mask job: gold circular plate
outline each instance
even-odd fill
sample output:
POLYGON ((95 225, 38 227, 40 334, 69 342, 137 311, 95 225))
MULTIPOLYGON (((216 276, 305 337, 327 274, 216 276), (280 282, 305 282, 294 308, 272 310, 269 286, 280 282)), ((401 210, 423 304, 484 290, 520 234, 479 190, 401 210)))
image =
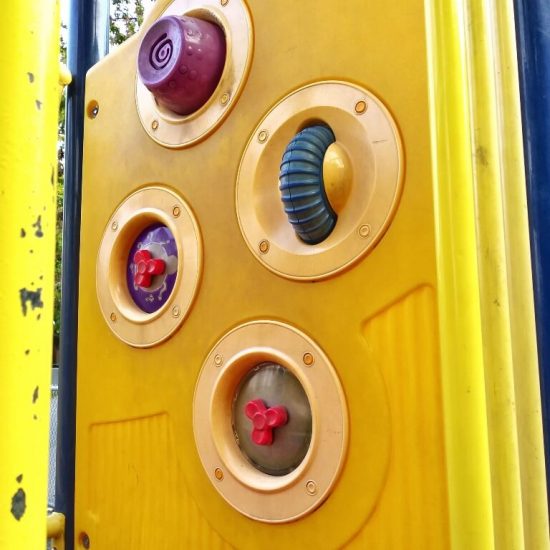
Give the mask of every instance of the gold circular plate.
POLYGON ((289 522, 310 513, 327 498, 338 478, 347 452, 348 430, 347 411, 343 391, 337 376, 328 358, 314 341, 294 327, 274 321, 257 321, 241 325, 224 336, 214 347, 204 362, 195 391, 193 410, 194 435, 201 461, 211 482, 227 502, 241 513, 256 520, 273 523, 289 522), (312 436, 309 449, 302 463, 291 473, 281 476, 273 476, 263 473, 252 466, 239 449, 232 428, 232 404, 235 391, 243 377, 255 366, 265 361, 272 361, 290 370, 302 384, 310 403, 312 415, 312 436))
POLYGON ((107 223, 98 254, 96 273, 96 289, 101 310, 106 322, 117 337, 128 344, 137 347, 150 347, 166 339, 182 324, 190 309, 198 289, 202 270, 202 249, 198 225, 188 205, 175 192, 159 187, 148 187, 135 192, 119 206, 107 223), (149 314, 137 307, 129 293, 126 279, 127 259, 130 248, 141 231, 153 223, 161 223, 168 227, 174 236, 177 245, 178 257, 176 283, 166 303, 156 312, 149 314))
POLYGON ((372 93, 354 84, 335 81, 327 81, 308 85, 293 92, 271 109, 254 131, 248 143, 241 162, 236 187, 236 208, 241 231, 248 246, 257 259, 273 272, 284 277, 297 280, 313 280, 326 278, 348 268, 363 257, 381 238, 394 217, 401 193, 403 177, 403 151, 397 128, 388 110, 372 93), (332 233, 318 245, 306 245, 296 235, 284 212, 278 186, 279 168, 285 148, 297 132, 315 122, 323 122, 329 125, 335 134, 338 145, 345 150, 350 161, 352 177, 348 199, 338 215, 338 220, 332 233))
POLYGON ((142 83, 136 69, 136 101, 139 117, 143 128, 152 139, 163 146, 171 148, 183 148, 207 137, 227 116, 239 97, 249 71, 253 53, 253 35, 251 19, 244 0, 232 0, 226 4, 205 0, 175 0, 162 11, 154 10, 144 26, 142 32, 143 36, 158 17, 172 15, 187 15, 209 20, 219 25, 224 31, 227 49, 225 66, 218 86, 206 104, 197 111, 187 116, 180 116, 158 105, 154 97, 142 83))

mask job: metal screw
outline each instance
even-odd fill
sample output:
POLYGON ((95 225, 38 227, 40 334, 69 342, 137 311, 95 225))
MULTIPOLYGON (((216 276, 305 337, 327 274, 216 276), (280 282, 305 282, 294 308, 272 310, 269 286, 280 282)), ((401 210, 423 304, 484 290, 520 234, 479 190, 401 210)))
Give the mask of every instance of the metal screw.
POLYGON ((306 484, 306 490, 309 495, 315 495, 317 492, 317 487, 316 483, 312 480, 308 480, 306 484))
POLYGON ((226 105, 228 103, 229 99, 230 96, 228 92, 224 92, 226 93, 223 93, 220 100, 222 105, 226 105))
POLYGON ((179 217, 181 213, 181 208, 177 205, 173 207, 172 213, 175 218, 179 217))
POLYGON ((112 322, 116 322, 117 318, 116 314, 113 311, 110 315, 110 318, 112 322))
POLYGON ((159 126, 159 123, 157 119, 153 120, 151 126, 153 130, 157 130, 159 126))
POLYGON ((82 545, 85 549, 89 549, 90 547, 90 541, 89 537, 87 533, 81 533, 80 537, 80 541, 82 545))
POLYGON ((224 476, 223 472, 220 468, 216 468, 214 474, 215 472, 215 475, 216 479, 220 481, 223 480, 224 476))
POLYGON ((214 360, 215 365, 218 367, 220 367, 221 366, 223 362, 223 358, 220 354, 216 354, 214 360))
POLYGON ((118 229, 118 223, 116 220, 112 222, 111 227, 112 230, 115 231, 118 229))
POLYGON ((266 142, 269 135, 268 131, 266 130, 261 130, 258 135, 258 140, 260 143, 264 143, 266 142))
POLYGON ((306 366, 312 366, 314 362, 314 356, 310 353, 308 352, 303 355, 303 361, 306 366))
POLYGON ((367 101, 361 100, 355 104, 355 112, 358 114, 362 114, 366 112, 368 107, 368 106, 366 102, 367 101))
POLYGON ((92 119, 97 117, 99 110, 99 106, 96 102, 96 104, 94 104, 89 113, 90 118, 92 118, 92 119))
POLYGON ((359 229, 359 235, 364 238, 368 237, 371 231, 371 229, 370 225, 366 224, 363 224, 359 229))
POLYGON ((177 318, 180 315, 181 311, 179 306, 177 305, 175 305, 172 309, 172 315, 177 318))
POLYGON ((260 253, 265 254, 269 251, 270 245, 269 246, 269 241, 264 239, 265 240, 260 241, 259 245, 259 249, 260 253))

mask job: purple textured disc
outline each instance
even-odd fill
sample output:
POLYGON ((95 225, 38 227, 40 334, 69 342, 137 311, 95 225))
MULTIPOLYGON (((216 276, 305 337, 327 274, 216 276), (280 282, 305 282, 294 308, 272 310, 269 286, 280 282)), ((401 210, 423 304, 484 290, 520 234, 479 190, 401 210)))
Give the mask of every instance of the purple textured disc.
POLYGON ((164 225, 158 223, 150 226, 143 230, 136 239, 129 252, 127 263, 127 284, 131 297, 139 308, 147 313, 153 313, 162 307, 167 301, 174 287, 177 275, 177 268, 178 258, 176 241, 171 231, 164 225), (162 260, 165 264, 165 268, 162 274, 152 276, 150 287, 144 287, 137 285, 134 281, 137 269, 134 259, 136 252, 143 250, 149 251, 152 258, 162 260))
POLYGON ((226 44, 224 32, 215 24, 198 18, 186 16, 165 16, 154 23, 143 38, 138 55, 138 72, 143 83, 155 97, 158 103, 179 115, 187 115, 197 110, 206 103, 218 84, 225 64, 226 44))

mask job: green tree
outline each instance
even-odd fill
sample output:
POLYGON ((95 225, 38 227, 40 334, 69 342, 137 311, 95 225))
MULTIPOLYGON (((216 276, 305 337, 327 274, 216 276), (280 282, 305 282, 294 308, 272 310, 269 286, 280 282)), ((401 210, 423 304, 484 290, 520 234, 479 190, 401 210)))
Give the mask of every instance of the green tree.
POLYGON ((118 45, 122 43, 131 36, 136 33, 143 21, 144 9, 143 0, 111 0, 110 23, 110 41, 111 45, 118 45))

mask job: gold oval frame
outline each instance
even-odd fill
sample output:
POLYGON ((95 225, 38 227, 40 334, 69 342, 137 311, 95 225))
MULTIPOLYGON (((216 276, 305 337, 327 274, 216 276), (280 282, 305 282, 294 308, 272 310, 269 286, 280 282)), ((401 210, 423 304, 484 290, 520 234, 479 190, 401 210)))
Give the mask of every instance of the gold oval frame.
POLYGON ((201 461, 209 478, 222 497, 239 512, 253 519, 270 523, 280 523, 293 521, 313 511, 328 497, 340 474, 347 453, 348 433, 348 419, 344 393, 337 375, 328 358, 314 341, 296 328, 276 321, 260 320, 244 324, 230 331, 215 345, 203 364, 195 391, 193 406, 193 425, 196 444, 201 461), (254 366, 262 361, 274 361, 290 370, 302 384, 309 400, 312 413, 312 436, 309 450, 297 469, 285 476, 270 476, 254 468, 243 455, 236 442, 231 425, 231 409, 234 392, 242 377, 254 366))
POLYGON ((377 244, 389 226, 396 212, 401 193, 404 173, 404 153, 396 124, 386 107, 370 92, 355 84, 338 81, 324 81, 310 84, 292 92, 273 107, 256 128, 249 140, 242 158, 237 178, 236 193, 236 210, 241 231, 250 250, 262 264, 277 275, 294 280, 317 280, 332 276, 346 269, 358 261, 377 244), (351 162, 353 177, 349 198, 338 215, 338 221, 333 231, 323 242, 313 246, 303 243, 295 234, 285 215, 279 195, 278 182, 279 167, 284 150, 294 135, 313 121, 322 121, 328 124, 335 133, 338 144, 344 148, 351 162))
MULTIPOLYGON (((140 121, 147 134, 160 145, 170 148, 185 148, 207 137, 228 115, 241 93, 249 72, 253 54, 253 29, 250 15, 244 0, 233 0, 225 3, 215 2, 211 0, 173 0, 157 17, 171 15, 185 15, 196 16, 213 21, 222 28, 226 37, 226 63, 219 83, 214 92, 205 105, 195 112, 187 116, 181 116, 171 112, 158 105, 154 97, 142 83, 136 68, 136 85, 135 100, 140 121)), ((155 22, 154 11, 144 27, 143 33, 155 22)))
POLYGON ((156 186, 141 189, 128 196, 117 208, 107 223, 99 249, 96 268, 96 290, 101 311, 109 327, 118 338, 133 347, 150 347, 167 339, 181 324, 187 315, 198 290, 202 271, 202 247, 198 224, 190 208, 184 200, 171 190, 156 186), (178 254, 177 275, 175 285, 167 302, 157 311, 151 314, 145 313, 135 305, 128 291, 126 280, 126 268, 128 251, 139 234, 145 227, 156 222, 162 223, 170 229, 176 241, 178 254))

